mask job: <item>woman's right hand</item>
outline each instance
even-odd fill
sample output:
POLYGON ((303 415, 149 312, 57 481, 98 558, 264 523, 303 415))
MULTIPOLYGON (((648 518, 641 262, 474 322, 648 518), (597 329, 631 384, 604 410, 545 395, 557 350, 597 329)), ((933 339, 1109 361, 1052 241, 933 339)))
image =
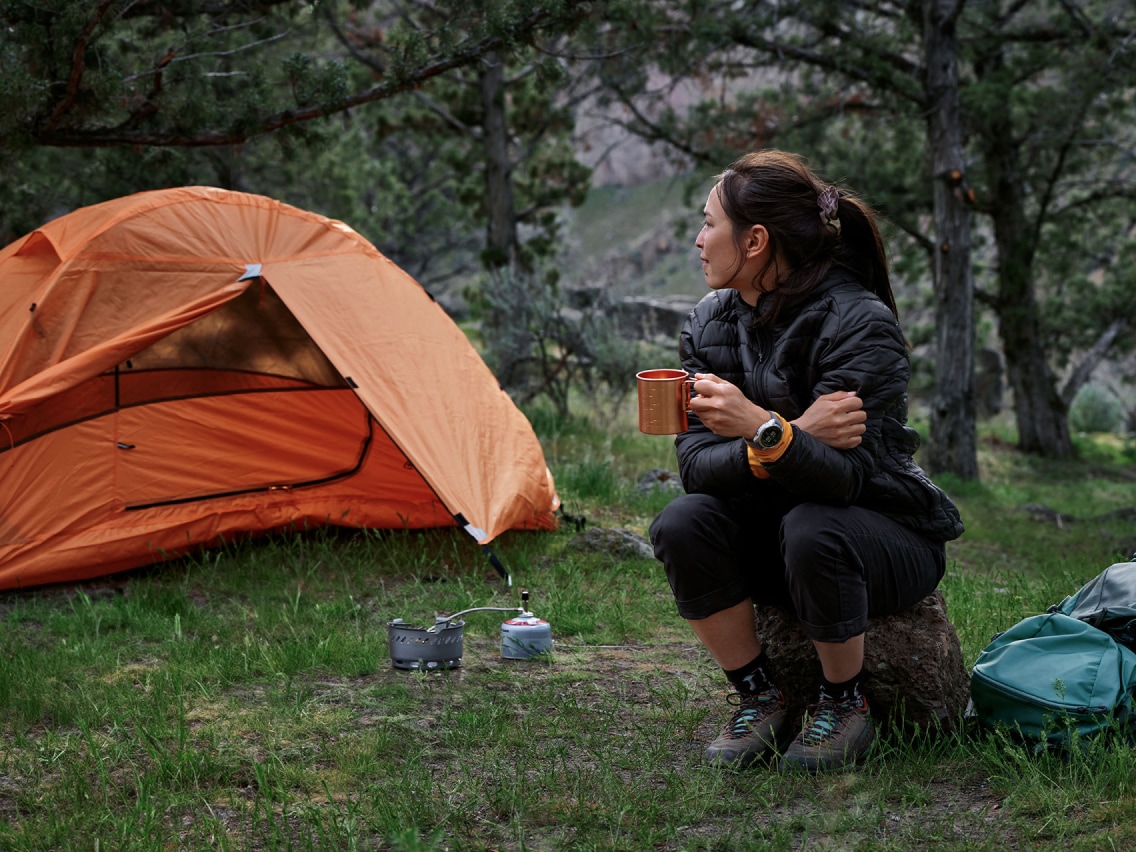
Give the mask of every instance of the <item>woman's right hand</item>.
POLYGON ((866 430, 865 422, 867 418, 862 401, 854 391, 836 391, 819 397, 793 424, 819 441, 835 449, 851 449, 859 445, 866 430))

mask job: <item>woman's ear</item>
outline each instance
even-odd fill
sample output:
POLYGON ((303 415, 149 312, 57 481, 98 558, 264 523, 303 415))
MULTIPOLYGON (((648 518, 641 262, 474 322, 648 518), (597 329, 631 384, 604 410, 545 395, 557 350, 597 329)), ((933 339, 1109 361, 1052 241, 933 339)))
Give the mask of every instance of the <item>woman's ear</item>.
POLYGON ((769 236, 765 226, 758 224, 754 224, 749 230, 746 237, 745 248, 747 258, 755 257, 761 254, 769 246, 769 236))

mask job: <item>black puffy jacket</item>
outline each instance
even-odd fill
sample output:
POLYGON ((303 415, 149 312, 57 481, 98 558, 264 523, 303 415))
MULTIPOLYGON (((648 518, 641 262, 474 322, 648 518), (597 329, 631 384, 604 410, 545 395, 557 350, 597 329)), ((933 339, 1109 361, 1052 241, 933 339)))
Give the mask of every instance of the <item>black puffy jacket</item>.
POLYGON ((855 389, 863 403, 868 420, 861 444, 852 450, 831 449, 798 428, 787 451, 775 462, 765 465, 771 479, 762 480, 752 476, 743 439, 716 436, 692 414, 689 429, 675 439, 680 471, 686 491, 728 495, 781 487, 799 501, 861 506, 880 512, 937 541, 956 539, 964 530, 956 507, 912 460, 920 439, 906 424, 910 364, 904 337, 892 312, 845 271, 834 270, 803 305, 773 328, 755 325, 754 319, 767 305, 748 306, 734 289, 712 291, 699 302, 684 323, 678 348, 687 372, 711 373, 738 386, 749 399, 793 421, 821 395, 834 391, 855 389))

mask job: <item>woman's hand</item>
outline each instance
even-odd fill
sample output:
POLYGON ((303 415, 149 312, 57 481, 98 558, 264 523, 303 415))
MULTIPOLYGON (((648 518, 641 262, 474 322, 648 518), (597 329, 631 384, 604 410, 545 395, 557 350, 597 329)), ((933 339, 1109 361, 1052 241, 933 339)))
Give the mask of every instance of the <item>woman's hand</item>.
MULTIPOLYGON (((759 426, 771 417, 768 410, 750 401, 737 386, 712 374, 695 373, 693 389, 697 394, 690 399, 690 408, 711 431, 720 436, 752 438, 759 426)), ((854 391, 837 391, 821 396, 792 424, 817 440, 835 449, 846 450, 859 445, 865 432, 867 415, 863 408, 863 402, 854 391)))
POLYGON ((793 424, 819 441, 835 449, 850 449, 859 445, 866 430, 865 422, 867 418, 862 401, 854 391, 838 391, 820 396, 793 424))
POLYGON ((768 411, 750 401, 737 386, 712 374, 696 373, 693 388, 697 395, 691 395, 690 410, 698 416, 703 424, 715 434, 725 437, 739 437, 752 438, 760 425, 770 418, 768 411))

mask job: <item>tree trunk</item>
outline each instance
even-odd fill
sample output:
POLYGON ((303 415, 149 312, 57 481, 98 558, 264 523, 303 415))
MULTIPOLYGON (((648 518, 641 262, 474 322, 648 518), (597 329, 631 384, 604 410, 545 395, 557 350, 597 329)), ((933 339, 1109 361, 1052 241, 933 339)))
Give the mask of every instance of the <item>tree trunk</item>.
MULTIPOLYGON (((1032 268, 1036 251, 1036 232, 1027 219, 1025 209, 1026 194, 1013 130, 1007 111, 995 111, 979 124, 989 189, 998 265, 998 294, 995 304, 1008 381, 1012 393, 1018 432, 1018 448, 1024 452, 1051 458, 1069 458, 1075 456, 1067 421, 1068 407, 1058 391, 1056 378, 1050 369, 1043 349, 1032 268)), ((981 77, 984 68, 980 65, 975 68, 981 77)))
POLYGON ((485 255, 486 265, 492 268, 507 266, 513 261, 517 238, 517 230, 512 181, 512 164, 510 158, 505 98, 504 67, 498 53, 486 53, 480 79, 483 139, 486 158, 486 189, 487 237, 485 255))
POLYGON ((964 165, 958 73, 958 46, 956 22, 964 0, 926 0, 924 7, 924 45, 926 69, 927 128, 933 178, 934 220, 937 239, 934 261, 934 280, 936 331, 935 389, 930 414, 930 439, 924 463, 931 473, 949 472, 968 480, 978 479, 974 362, 975 352, 974 299, 971 266, 971 218, 964 165))

